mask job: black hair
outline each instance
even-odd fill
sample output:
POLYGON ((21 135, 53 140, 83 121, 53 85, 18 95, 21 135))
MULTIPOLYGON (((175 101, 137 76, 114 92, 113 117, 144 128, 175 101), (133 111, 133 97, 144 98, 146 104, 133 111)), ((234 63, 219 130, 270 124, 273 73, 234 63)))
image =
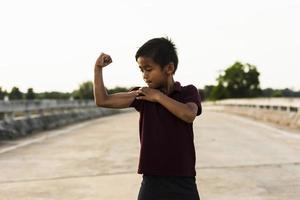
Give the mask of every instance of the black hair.
POLYGON ((173 62, 174 66, 174 70, 173 74, 174 74, 177 68, 178 62, 177 50, 174 43, 169 38, 165 38, 161 37, 162 38, 155 38, 151 39, 141 46, 136 53, 135 57, 136 61, 140 57, 147 57, 153 59, 153 61, 161 66, 161 68, 162 68, 171 62, 173 62))

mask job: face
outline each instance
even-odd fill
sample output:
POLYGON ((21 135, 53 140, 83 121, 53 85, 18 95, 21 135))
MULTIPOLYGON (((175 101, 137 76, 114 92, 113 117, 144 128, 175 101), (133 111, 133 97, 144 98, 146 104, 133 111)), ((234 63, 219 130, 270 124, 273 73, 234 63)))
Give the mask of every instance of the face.
POLYGON ((168 74, 166 68, 162 69, 159 64, 155 63, 151 58, 145 57, 138 57, 137 62, 142 73, 144 81, 147 83, 148 87, 158 89, 164 85, 167 80, 168 74))

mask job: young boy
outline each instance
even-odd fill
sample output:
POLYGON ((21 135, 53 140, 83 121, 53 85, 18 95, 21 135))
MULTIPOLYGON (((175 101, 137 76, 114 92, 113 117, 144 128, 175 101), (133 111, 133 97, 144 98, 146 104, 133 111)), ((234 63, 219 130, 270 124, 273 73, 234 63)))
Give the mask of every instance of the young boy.
POLYGON ((141 47, 138 50, 135 57, 143 76, 144 81, 147 83, 148 87, 136 87, 127 92, 114 93, 108 96, 103 81, 102 72, 102 68, 110 64, 112 60, 110 56, 102 53, 97 60, 95 65, 94 88, 94 94, 96 106, 111 108, 121 108, 134 107, 140 114, 139 126, 140 142, 141 146, 138 170, 138 174, 143 174, 143 178, 137 200, 200 200, 197 188, 196 181, 195 160, 196 160, 194 144, 193 126, 193 122, 196 116, 200 115, 202 111, 200 96, 197 89, 194 85, 181 86, 180 82, 174 81, 173 76, 177 70, 178 59, 175 44, 167 38, 155 38, 148 41, 141 47))

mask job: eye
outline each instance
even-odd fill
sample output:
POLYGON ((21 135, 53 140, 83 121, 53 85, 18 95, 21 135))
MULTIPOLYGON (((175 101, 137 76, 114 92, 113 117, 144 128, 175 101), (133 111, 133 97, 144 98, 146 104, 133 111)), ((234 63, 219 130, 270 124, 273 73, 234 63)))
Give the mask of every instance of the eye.
POLYGON ((140 68, 140 71, 142 72, 146 71, 147 72, 149 72, 153 70, 150 68, 144 70, 140 68))

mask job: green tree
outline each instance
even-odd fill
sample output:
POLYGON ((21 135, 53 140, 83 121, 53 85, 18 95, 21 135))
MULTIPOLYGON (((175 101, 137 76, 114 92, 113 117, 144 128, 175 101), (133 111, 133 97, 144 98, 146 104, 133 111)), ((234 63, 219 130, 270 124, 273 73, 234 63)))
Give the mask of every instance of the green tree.
POLYGON ((221 84, 219 83, 217 86, 213 87, 213 88, 210 94, 209 99, 211 100, 215 100, 229 98, 229 94, 227 89, 221 84))
POLYGON ((28 88, 26 95, 25 93, 25 97, 27 100, 31 100, 36 98, 36 94, 34 93, 33 88, 28 88))
POLYGON ((271 96, 272 97, 283 97, 282 91, 280 90, 276 90, 278 89, 274 90, 273 91, 273 92, 271 96))
POLYGON ((271 97, 273 93, 274 90, 271 88, 267 88, 262 90, 262 95, 260 96, 265 97, 271 97))
POLYGON ((36 99, 69 99, 71 95, 70 93, 65 93, 56 91, 52 91, 50 92, 44 92, 36 94, 36 99))
POLYGON ((91 81, 88 81, 81 83, 78 90, 73 91, 73 95, 74 99, 94 99, 93 88, 93 82, 91 81))
POLYGON ((215 86, 213 85, 205 85, 203 91, 202 89, 202 94, 201 98, 202 96, 202 101, 204 101, 208 99, 209 100, 211 96, 211 93, 213 89, 215 86))
POLYGON ((281 90, 282 94, 282 96, 287 97, 294 97, 295 96, 295 92, 292 90, 288 88, 284 88, 286 89, 281 90))
POLYGON ((118 86, 112 89, 108 89, 107 91, 109 95, 110 94, 121 92, 125 92, 129 90, 129 89, 125 87, 120 87, 118 86))
POLYGON ((0 87, 0 100, 3 100, 5 95, 6 95, 6 91, 4 91, 3 92, 2 87, 0 87))
POLYGON ((13 87, 10 93, 9 94, 9 99, 12 100, 18 100, 23 99, 23 94, 19 89, 18 87, 13 87))
POLYGON ((212 99, 227 98, 235 98, 256 97, 261 94, 261 90, 259 84, 259 76, 260 74, 257 70, 255 66, 250 64, 243 64, 239 62, 235 62, 234 64, 226 69, 223 74, 220 74, 217 79, 218 85, 212 90, 211 97, 212 99))

